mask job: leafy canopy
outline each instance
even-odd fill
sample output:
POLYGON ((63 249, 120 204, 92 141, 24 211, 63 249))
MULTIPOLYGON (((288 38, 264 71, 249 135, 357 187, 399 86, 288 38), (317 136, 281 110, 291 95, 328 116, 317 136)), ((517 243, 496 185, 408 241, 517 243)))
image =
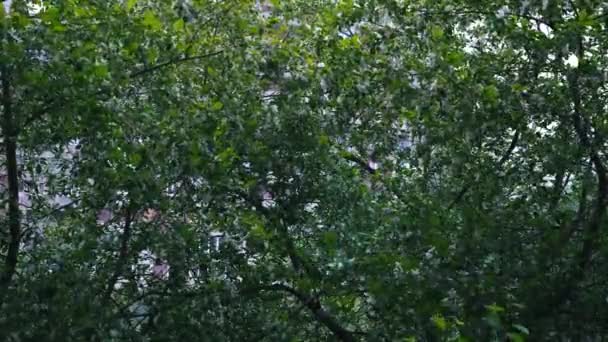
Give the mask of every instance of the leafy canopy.
POLYGON ((606 233, 608 196, 606 90, 608 9, 602 1, 383 1, 134 0, 114 1, 37 0, 5 2, 0 11, 0 127, 2 134, 0 185, 3 204, 0 210, 0 338, 7 341, 236 341, 240 340, 283 341, 497 341, 605 339, 608 242, 606 233))

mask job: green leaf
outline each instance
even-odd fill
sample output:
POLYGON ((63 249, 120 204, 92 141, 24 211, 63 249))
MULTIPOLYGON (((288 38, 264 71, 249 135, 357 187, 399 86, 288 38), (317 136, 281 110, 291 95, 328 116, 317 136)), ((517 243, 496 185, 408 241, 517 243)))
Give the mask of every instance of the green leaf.
POLYGON ((443 28, 437 25, 433 25, 431 28, 431 37, 436 40, 443 38, 444 34, 444 32, 443 28))
POLYGON ((237 156, 236 152, 232 147, 228 147, 217 155, 218 162, 219 161, 222 165, 222 166, 226 167, 232 164, 234 160, 235 160, 237 156))
POLYGON ((266 240, 270 238, 269 234, 262 224, 256 224, 251 228, 250 232, 252 236, 253 237, 257 239, 264 240, 266 240))
POLYGON ((137 1, 138 0, 127 0, 126 3, 126 10, 128 11, 132 10, 135 5, 136 5, 137 1))
POLYGON ((52 27, 52 30, 56 32, 64 32, 68 29, 65 26, 59 23, 54 23, 52 27))
POLYGON ((211 66, 207 66, 206 70, 209 75, 212 76, 218 76, 219 74, 216 69, 211 66))
POLYGON ((48 9, 43 12, 42 17, 43 20, 48 23, 53 23, 53 22, 58 20, 59 18, 59 9, 56 7, 49 7, 48 9))
POLYGON ((320 145, 325 145, 323 146, 329 145, 329 143, 330 141, 328 136, 324 134, 323 134, 319 136, 318 140, 320 145))
POLYGON ((465 59, 465 54, 461 51, 451 51, 447 53, 446 58, 446 62, 451 65, 454 66, 458 66, 462 65, 465 59))
POLYGON ((439 330, 444 331, 448 328, 448 324, 446 319, 440 314, 436 314, 431 317, 431 320, 433 323, 439 330))
POLYGON ((493 85, 489 85, 484 87, 483 92, 483 96, 485 100, 493 104, 497 102, 499 94, 498 91, 497 87, 493 85))
POLYGON ((577 18, 577 22, 580 26, 587 27, 593 26, 595 23, 595 19, 593 15, 588 13, 587 11, 583 9, 579 13, 577 18))
POLYGON ((487 305, 486 304, 486 308, 489 312, 494 313, 501 313, 505 311, 506 310, 502 307, 493 303, 495 304, 487 305))
POLYGON ((221 110, 224 106, 222 102, 218 100, 212 102, 211 108, 213 111, 217 111, 221 110))
POLYGON ((516 92, 522 92, 527 90, 528 88, 528 87, 519 83, 515 83, 511 85, 511 89, 516 92))
POLYGON ((352 35, 354 36, 344 38, 340 40, 340 47, 343 49, 356 49, 354 50, 360 49, 361 45, 360 43, 359 36, 357 35, 352 35))
POLYGON ((526 335, 529 335, 529 329, 526 327, 520 324, 513 324, 512 327, 516 329, 518 331, 526 335))
POLYGON ((156 31, 162 29, 162 23, 157 17, 154 12, 150 10, 146 10, 144 13, 143 20, 144 25, 145 25, 156 31))
POLYGON ((181 32, 184 30, 185 24, 183 19, 181 18, 174 22, 172 26, 174 31, 177 32, 181 32))
POLYGON ((103 78, 107 77, 109 74, 108 66, 104 64, 95 64, 94 68, 93 69, 93 74, 98 77, 103 78))
POLYGON ((142 161, 142 155, 138 153, 132 153, 129 157, 129 162, 135 166, 139 166, 142 161))
POLYGON ((415 119, 417 115, 417 114, 415 111, 404 108, 402 108, 400 112, 400 116, 404 119, 411 121, 415 119))

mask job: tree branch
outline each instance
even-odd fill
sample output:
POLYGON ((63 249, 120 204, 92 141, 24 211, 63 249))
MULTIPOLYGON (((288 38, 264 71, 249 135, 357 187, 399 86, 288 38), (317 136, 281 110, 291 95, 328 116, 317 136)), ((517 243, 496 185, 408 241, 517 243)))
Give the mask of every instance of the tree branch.
MULTIPOLYGON (((497 164, 497 168, 501 168, 508 160, 516 147, 518 143, 519 137, 520 135, 519 130, 516 130, 515 133, 507 150, 500 159, 497 164)), ((448 206, 448 210, 452 209, 455 205, 459 203, 467 192, 469 191, 473 184, 473 182, 467 183, 469 184, 464 185, 462 189, 448 206)))
POLYGON ((128 76, 131 78, 135 78, 141 76, 145 74, 150 73, 165 67, 182 63, 189 61, 202 59, 218 55, 224 53, 223 49, 218 51, 212 52, 207 54, 178 58, 167 61, 132 73, 128 76))
POLYGON ((362 159, 354 154, 353 153, 345 152, 346 153, 342 153, 343 157, 347 160, 355 163, 361 167, 361 168, 367 172, 372 175, 377 173, 377 170, 373 168, 367 163, 362 159))
POLYGON ((115 268, 114 272, 110 278, 106 287, 104 298, 104 302, 107 302, 111 297, 115 285, 122 273, 123 269, 127 262, 129 251, 129 243, 131 235, 131 226, 134 215, 132 214, 130 206, 127 206, 125 214, 125 222, 122 236, 121 237, 121 242, 118 259, 115 268))
MULTIPOLYGON (((259 288, 269 290, 278 290, 290 293, 309 309, 317 321, 326 326, 334 335, 338 340, 348 342, 355 341, 354 332, 347 330, 338 323, 335 318, 322 307, 318 299, 300 292, 293 288, 282 284, 275 284, 273 285, 259 288)), ((320 278, 320 272, 312 266, 298 254, 294 244, 289 236, 286 228, 279 222, 274 222, 283 237, 287 254, 296 272, 303 270, 305 274, 313 278, 320 278)), ((261 212, 266 214, 270 220, 270 210, 264 207, 261 202, 244 193, 237 191, 238 195, 261 212)))
POLYGON ((315 279, 319 279, 321 277, 319 271, 303 258, 299 254, 290 236, 286 226, 277 219, 274 216, 269 208, 264 207, 260 198, 253 198, 252 195, 237 189, 228 189, 227 187, 226 191, 234 193, 236 195, 252 206, 266 217, 275 226, 278 233, 280 233, 279 238, 284 244, 285 251, 293 267, 296 272, 304 271, 309 276, 315 279))
MULTIPOLYGON (((496 13, 494 12, 475 9, 467 8, 463 8, 450 11, 417 11, 424 15, 443 15, 456 16, 469 15, 473 14, 491 17, 496 17, 496 13)), ((532 21, 546 25, 551 29, 555 29, 555 24, 543 18, 533 16, 533 15, 522 13, 509 12, 511 13, 505 13, 505 16, 524 19, 532 21)))
MULTIPOLYGON (((66 103, 70 103, 70 99, 60 97, 56 95, 46 102, 39 108, 30 115, 16 128, 19 133, 22 129, 26 128, 34 122, 38 120, 44 115, 51 110, 58 108, 62 106, 66 103)), ((110 93, 111 89, 106 88, 93 93, 87 96, 97 96, 110 93)))
MULTIPOLYGON (((560 249, 570 238, 575 231, 580 228, 581 224, 583 223, 588 210, 587 209, 588 182, 585 178, 583 182, 577 211, 575 217, 574 221, 569 225, 560 231, 560 234, 558 242, 558 248, 553 249, 556 251, 560 249)), ((584 177, 587 178, 586 174, 584 177)))
MULTIPOLYGON (((591 143, 587 134, 586 126, 590 126, 585 117, 581 102, 581 96, 578 82, 579 80, 579 71, 577 67, 573 72, 570 78, 569 86, 574 107, 573 120, 574 129, 582 145, 588 152, 592 163, 595 169, 597 178, 597 193, 594 208, 589 222, 585 230, 586 232, 584 239, 583 246, 578 262, 578 266, 584 274, 590 265, 591 258, 599 234, 601 223, 605 215, 608 196, 608 176, 606 168, 595 146, 591 143)), ((578 37, 578 54, 580 64, 584 55, 584 49, 582 41, 582 37, 578 37)))
MULTIPOLYGON (((177 58, 137 71, 133 72, 128 75, 129 78, 136 78, 163 68, 172 65, 180 64, 186 62, 210 57, 221 54, 225 51, 221 50, 206 54, 187 57, 177 58)), ((51 109, 59 107, 65 102, 63 98, 53 97, 40 108, 26 118, 24 122, 20 127, 20 129, 27 127, 31 124, 39 119, 51 109)), ((103 89, 91 95, 92 97, 111 92, 111 89, 103 89)))
MULTIPOLYGON (((595 146, 591 142, 588 135, 590 124, 585 117, 579 86, 579 69, 575 68, 568 77, 568 85, 573 106, 572 121, 575 132, 581 145, 587 152, 596 173, 597 181, 596 198, 587 224, 583 226, 583 217, 586 210, 586 204, 582 202, 579 206, 579 211, 572 226, 581 224, 584 229, 583 246, 576 258, 574 269, 567 275, 565 280, 560 281, 555 292, 544 295, 537 301, 543 303, 532 308, 528 314, 531 319, 542 317, 553 312, 565 302, 571 299, 576 288, 587 276, 599 235, 602 222, 605 216, 608 202, 608 176, 606 168, 595 146)), ((583 60, 584 54, 584 48, 581 37, 579 35, 577 56, 580 64, 583 60)), ((543 283, 541 291, 546 291, 543 283)))
POLYGON ((322 324, 331 331, 338 340, 346 342, 352 342, 356 341, 353 332, 345 328, 328 312, 323 308, 318 298, 307 295, 289 286, 282 284, 273 284, 273 285, 262 287, 261 290, 271 290, 287 292, 299 300, 303 305, 307 307, 317 321, 322 324))

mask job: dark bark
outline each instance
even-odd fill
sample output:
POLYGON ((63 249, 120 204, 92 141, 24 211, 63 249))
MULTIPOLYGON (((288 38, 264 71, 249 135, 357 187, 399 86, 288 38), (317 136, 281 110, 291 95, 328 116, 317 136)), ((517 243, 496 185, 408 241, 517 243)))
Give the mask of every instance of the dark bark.
POLYGON ((129 245, 132 232, 131 228, 133 216, 130 208, 128 206, 125 210, 125 222, 121 238, 121 242, 118 259, 113 273, 111 277, 109 278, 104 295, 104 301, 107 302, 111 297, 115 285, 119 278, 122 274, 124 268, 128 260, 129 252, 129 245))
MULTIPOLYGON (((596 197, 594 207, 589 221, 585 228, 585 232, 582 251, 579 256, 578 267, 583 276, 588 270, 593 252, 595 250, 601 226, 602 220, 604 219, 608 202, 608 176, 606 168, 599 154, 595 143, 590 140, 588 134, 591 130, 591 124, 585 114, 581 101, 581 94, 579 86, 579 69, 575 68, 569 80, 569 86, 574 107, 573 120, 574 129, 582 146, 587 152, 596 171, 597 183, 596 197)), ((579 35, 578 39, 577 56, 579 60, 579 64, 583 64, 584 52, 583 38, 579 35)), ((594 140, 604 140, 599 138, 597 131, 594 140)))
MULTIPOLYGON (((589 136, 593 130, 584 110, 579 82, 579 69, 575 68, 568 77, 568 85, 573 106, 572 121, 574 129, 582 148, 590 159, 596 174, 597 183, 594 202, 592 208, 586 208, 586 201, 582 197, 577 215, 572 225, 572 230, 579 226, 583 231, 583 245, 580 251, 576 256, 569 273, 557 284, 555 290, 550 292, 546 291, 545 284, 541 284, 537 292, 541 294, 537 298, 536 305, 529 311, 527 316, 530 320, 547 318, 554 314, 567 302, 575 298, 577 287, 587 279, 592 263, 592 257, 597 248, 602 223, 606 215, 606 207, 608 203, 608 176, 606 168, 597 149, 597 140, 603 140, 596 134, 594 143, 589 136), (585 212, 589 212, 588 219, 585 219, 585 212)), ((579 64, 583 64, 584 50, 582 37, 578 37, 578 47, 577 56, 579 60, 579 64)), ((586 188, 584 194, 586 198, 586 188)))
POLYGON ((4 292, 11 282, 16 271, 17 264, 21 239, 21 228, 19 202, 19 190, 18 167, 16 155, 17 145, 17 131, 14 122, 15 119, 12 106, 11 86, 7 67, 2 67, 2 99, 3 115, 2 128, 4 137, 5 153, 8 177, 8 227, 10 239, 8 246, 8 250, 4 264, 4 269, 0 278, 0 286, 4 292))
POLYGON ((327 311, 323 308, 318 298, 305 294, 289 286, 281 284, 275 284, 264 288, 264 289, 271 290, 277 290, 286 292, 292 295, 300 301, 311 313, 316 320, 330 330, 339 341, 350 342, 356 342, 355 333, 345 328, 327 311))
MULTIPOLYGON (((316 320, 330 330, 339 341, 352 342, 356 341, 354 336, 356 333, 345 328, 327 311, 322 306, 318 298, 303 293, 289 286, 281 284, 274 284, 274 285, 257 288, 257 290, 278 290, 290 293, 302 303, 311 313, 316 320)), ((286 252, 295 271, 302 276, 307 276, 314 279, 320 279, 321 276, 319 271, 300 256, 287 231, 286 225, 279 220, 272 214, 270 209, 264 207, 259 199, 253 198, 247 194, 239 193, 240 196, 262 213, 276 225, 278 233, 280 233, 286 252)))

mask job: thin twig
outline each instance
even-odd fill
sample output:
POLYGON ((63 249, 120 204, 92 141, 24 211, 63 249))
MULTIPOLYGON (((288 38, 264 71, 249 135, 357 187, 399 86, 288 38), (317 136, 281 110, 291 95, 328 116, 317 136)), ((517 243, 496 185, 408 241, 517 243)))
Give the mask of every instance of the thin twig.
POLYGON ((221 54, 225 51, 220 50, 206 54, 174 59, 155 65, 151 67, 147 68, 134 72, 129 75, 130 78, 135 78, 141 76, 145 74, 150 73, 165 67, 182 63, 189 61, 202 59, 207 58, 221 54))

